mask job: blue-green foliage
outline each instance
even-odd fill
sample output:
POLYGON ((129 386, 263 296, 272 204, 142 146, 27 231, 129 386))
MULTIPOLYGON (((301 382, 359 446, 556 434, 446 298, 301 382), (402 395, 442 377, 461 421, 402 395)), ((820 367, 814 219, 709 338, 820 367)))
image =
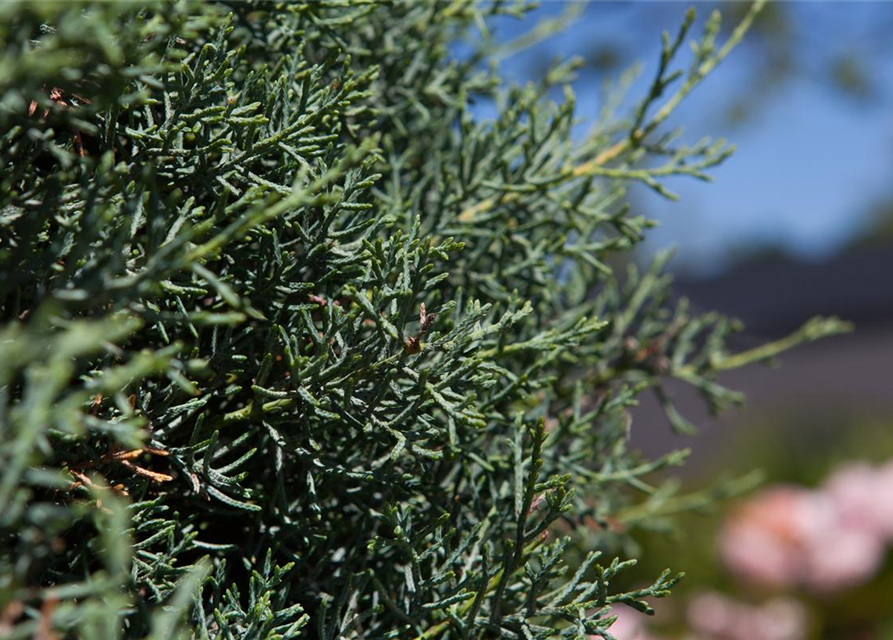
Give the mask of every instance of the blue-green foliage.
MULTIPOLYGON (((377 3, 349 2, 3 3, 0 10, 0 636, 11 638, 441 638, 448 639, 609 637, 612 602, 650 610, 643 598, 664 596, 675 579, 668 572, 640 591, 615 588, 624 533, 678 508, 671 490, 648 485, 647 474, 684 458, 683 452, 646 462, 627 449, 628 408, 642 391, 672 377, 689 381, 718 409, 737 397, 714 382, 718 371, 775 355, 784 346, 841 329, 837 322, 814 322, 788 341, 733 356, 723 350, 730 321, 671 305, 663 259, 619 278, 611 270, 650 224, 624 205, 624 183, 641 180, 665 195, 664 176, 699 176, 729 154, 723 142, 683 146, 659 128, 679 100, 721 60, 743 32, 717 50, 718 20, 709 22, 690 67, 674 85, 673 58, 692 21, 666 46, 660 74, 644 104, 627 119, 606 111, 587 138, 572 141, 573 95, 554 105, 545 94, 572 79, 574 62, 557 65, 538 86, 508 87, 486 63, 494 48, 485 37, 467 60, 450 59, 449 46, 497 13, 524 14, 523 8, 496 2, 377 3), (492 100, 500 112, 494 121, 477 121, 469 110, 471 100, 492 100)), ((664 398, 674 428, 690 427, 664 398)))

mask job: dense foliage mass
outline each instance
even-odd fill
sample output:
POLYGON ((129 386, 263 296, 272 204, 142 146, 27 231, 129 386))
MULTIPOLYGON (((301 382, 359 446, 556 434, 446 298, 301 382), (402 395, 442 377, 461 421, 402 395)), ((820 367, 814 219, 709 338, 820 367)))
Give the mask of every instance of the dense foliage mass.
POLYGON ((670 197, 661 180, 678 174, 699 177, 729 154, 723 141, 684 146, 661 126, 679 102, 739 41, 754 13, 719 47, 719 17, 708 20, 687 70, 671 71, 693 21, 688 15, 677 38, 667 38, 652 90, 629 117, 614 116, 614 92, 588 136, 574 136, 573 61, 554 66, 538 85, 508 87, 497 75, 498 46, 485 33, 489 15, 526 11, 500 2, 334 2, 2 3, 0 11, 0 636, 11 638, 443 638, 456 639, 609 637, 612 602, 650 610, 643 598, 664 595, 676 579, 668 572, 641 590, 617 586, 628 532, 702 499, 648 484, 648 474, 685 456, 643 461, 627 449, 628 408, 647 387, 659 393, 673 428, 691 428, 660 390, 673 377, 695 385, 717 410, 738 398, 715 382, 718 371, 769 358, 796 342, 837 331, 838 322, 815 321, 787 340, 735 355, 722 346, 734 323, 716 314, 696 316, 670 298, 664 259, 618 278, 610 268, 650 224, 624 205, 624 185, 640 181, 670 197), (473 103, 491 103, 498 115, 486 122, 473 116, 473 103), (468 35, 468 55, 453 55, 451 45, 468 35), (564 86, 562 102, 548 100, 564 86))

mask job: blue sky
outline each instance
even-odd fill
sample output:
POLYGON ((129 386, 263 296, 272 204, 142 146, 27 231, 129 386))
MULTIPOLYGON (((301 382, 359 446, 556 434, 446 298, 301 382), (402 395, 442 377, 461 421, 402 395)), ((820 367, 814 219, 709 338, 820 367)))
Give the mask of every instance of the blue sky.
MULTIPOLYGON (((785 3, 791 52, 801 69, 771 89, 758 82, 768 58, 752 34, 677 111, 670 124, 685 127, 687 140, 694 141, 706 135, 726 137, 737 145, 738 152, 713 174, 717 180, 711 185, 679 178, 669 186, 682 196, 680 203, 667 202, 645 190, 631 194, 638 209, 661 221, 649 238, 649 247, 678 246, 677 268, 707 274, 724 269, 732 252, 772 244, 804 259, 820 259, 837 251, 865 226, 872 206, 893 196, 893 48, 887 47, 884 25, 893 27, 893 3, 785 3), (836 89, 827 71, 834 60, 851 55, 861 62, 876 91, 870 100, 861 100, 836 89), (754 107, 745 123, 731 124, 728 118, 730 106, 743 97, 754 107)), ((638 59, 644 66, 630 96, 641 97, 652 77, 658 56, 661 29, 675 31, 690 3, 660 2, 627 4, 595 2, 587 6, 568 30, 502 62, 503 75, 519 83, 534 77, 545 60, 574 55, 590 56, 606 44, 621 52, 622 63, 638 59)), ((565 2, 546 2, 525 20, 500 19, 492 25, 496 38, 509 40, 526 31, 539 18, 559 15, 566 7, 565 2)), ((583 119, 599 110, 601 77, 583 72, 574 86, 578 99, 578 112, 583 119)), ((696 3, 699 15, 695 35, 713 4, 696 3)), ((689 51, 682 51, 684 64, 689 51)))

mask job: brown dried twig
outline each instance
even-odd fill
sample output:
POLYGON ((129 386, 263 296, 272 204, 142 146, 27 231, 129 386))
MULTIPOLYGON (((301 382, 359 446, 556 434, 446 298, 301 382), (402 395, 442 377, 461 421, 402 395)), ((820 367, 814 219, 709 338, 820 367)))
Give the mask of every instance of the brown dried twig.
MULTIPOLYGON (((147 469, 136 464, 132 461, 147 453, 162 457, 168 456, 170 452, 152 447, 144 447, 139 449, 127 450, 113 448, 100 458, 100 462, 106 463, 111 462, 117 463, 135 474, 159 483, 173 481, 173 476, 147 469)), ((94 488, 99 488, 83 471, 94 467, 93 463, 89 461, 69 466, 69 472, 76 480, 69 489, 70 491, 85 485, 94 488)), ((128 495, 123 484, 117 484, 110 488, 121 495, 128 495)))
MULTIPOLYGON (((75 106, 69 98, 66 98, 64 91, 58 87, 54 87, 51 91, 49 96, 52 101, 65 109, 75 106)), ((72 127, 71 129, 73 144, 78 154, 83 157, 86 153, 80 132, 72 127)), ((33 117, 38 108, 38 102, 34 99, 30 104, 28 112, 29 117, 33 117)), ((90 100, 72 93, 72 97, 78 101, 85 104, 91 104, 90 100)), ((46 120, 50 112, 50 109, 46 108, 41 117, 46 120)))
POLYGON ((433 324, 437 316, 435 313, 428 314, 426 310, 425 303, 421 303, 419 314, 419 327, 415 335, 405 338, 405 346, 407 353, 413 354, 418 353, 421 349, 421 339, 433 324))

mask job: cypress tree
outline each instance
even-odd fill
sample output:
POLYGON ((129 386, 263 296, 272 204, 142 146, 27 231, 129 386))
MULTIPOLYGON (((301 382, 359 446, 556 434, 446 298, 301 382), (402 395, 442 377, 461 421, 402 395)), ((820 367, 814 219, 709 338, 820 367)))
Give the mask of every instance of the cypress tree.
POLYGON ((622 259, 652 223, 625 204, 625 188, 639 182, 670 198, 666 177, 703 178, 732 151, 722 139, 687 145, 664 125, 675 108, 741 40, 759 5, 721 43, 719 14, 708 19, 684 65, 677 60, 693 29, 693 11, 664 42, 657 76, 632 113, 615 113, 620 93, 609 91, 601 115, 584 137, 571 134, 578 117, 570 84, 579 62, 557 62, 538 83, 514 87, 498 76, 496 43, 472 34, 499 13, 523 17, 527 7, 510 3, 322 1, 312 2, 2 3, 0 10, 0 634, 4 638, 197 638, 444 639, 610 637, 611 604, 623 603, 646 613, 678 578, 668 570, 642 589, 624 586, 632 533, 735 487, 687 496, 651 478, 654 471, 682 462, 685 451, 646 461, 628 447, 629 409, 646 389, 658 393, 672 429, 693 429, 662 390, 669 378, 690 383, 716 411, 740 399, 716 381, 722 371, 769 359, 798 343, 846 329, 837 319, 811 321, 789 338, 736 354, 724 345, 737 323, 716 313, 696 314, 672 298, 665 253, 641 270, 622 259), (476 117, 473 104, 493 104, 493 119, 476 117), (464 37, 470 52, 458 57, 451 48, 464 37))

